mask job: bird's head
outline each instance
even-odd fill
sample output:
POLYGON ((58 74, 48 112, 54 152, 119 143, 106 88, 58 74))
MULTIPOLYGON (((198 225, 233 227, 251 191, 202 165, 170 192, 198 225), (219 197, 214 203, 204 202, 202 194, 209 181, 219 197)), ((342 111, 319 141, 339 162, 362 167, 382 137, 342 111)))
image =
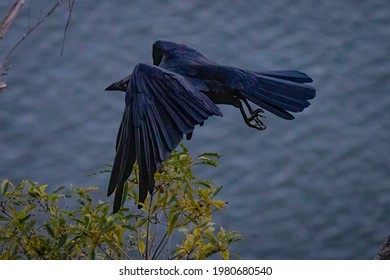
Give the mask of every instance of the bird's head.
POLYGON ((109 85, 105 90, 108 91, 122 91, 126 92, 126 90, 128 86, 131 76, 131 73, 130 75, 121 80, 117 82, 115 82, 109 85))

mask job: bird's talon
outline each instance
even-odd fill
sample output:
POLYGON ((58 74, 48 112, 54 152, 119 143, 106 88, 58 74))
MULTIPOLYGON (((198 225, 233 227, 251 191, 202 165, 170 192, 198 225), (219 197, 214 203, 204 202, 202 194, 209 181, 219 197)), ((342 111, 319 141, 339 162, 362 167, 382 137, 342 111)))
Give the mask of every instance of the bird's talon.
POLYGON ((261 109, 259 108, 251 112, 252 115, 260 115, 260 113, 264 113, 265 112, 261 109))
POLYGON ((261 131, 267 128, 266 127, 257 117, 253 118, 251 119, 253 120, 249 120, 248 123, 249 126, 258 130, 261 131))
POLYGON ((261 113, 265 112, 261 109, 259 108, 251 112, 251 117, 247 120, 250 122, 255 121, 256 123, 260 122, 261 124, 262 125, 263 125, 261 121, 257 119, 259 118, 257 117, 264 118, 264 116, 259 113, 261 113))

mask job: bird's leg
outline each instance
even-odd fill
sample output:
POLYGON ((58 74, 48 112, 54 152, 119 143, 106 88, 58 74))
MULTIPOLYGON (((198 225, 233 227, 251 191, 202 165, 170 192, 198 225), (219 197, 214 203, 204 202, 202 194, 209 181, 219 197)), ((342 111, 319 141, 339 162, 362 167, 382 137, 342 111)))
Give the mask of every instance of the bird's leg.
POLYGON ((248 109, 251 115, 252 116, 248 119, 251 121, 259 116, 262 118, 264 118, 264 116, 259 113, 264 113, 264 111, 260 108, 259 108, 255 110, 253 110, 248 101, 246 98, 242 98, 241 100, 242 100, 248 109))
MULTIPOLYGON (((251 107, 245 95, 244 95, 239 91, 235 93, 236 97, 237 98, 242 101, 243 101, 247 108, 251 116, 248 118, 249 122, 255 121, 256 124, 261 126, 265 128, 262 129, 265 129, 266 128, 262 122, 257 118, 259 117, 264 118, 264 116, 259 113, 264 113, 264 111, 260 108, 259 108, 255 110, 251 107)), ((240 102, 240 106, 242 107, 242 105, 240 102)))
POLYGON ((245 122, 248 126, 256 129, 260 131, 265 129, 266 127, 259 118, 260 117, 258 116, 263 117, 259 114, 264 111, 260 109, 254 110, 250 107, 249 103, 244 98, 244 103, 248 108, 249 112, 250 110, 251 116, 249 117, 247 116, 243 106, 239 99, 238 102, 234 105, 239 108, 245 122))

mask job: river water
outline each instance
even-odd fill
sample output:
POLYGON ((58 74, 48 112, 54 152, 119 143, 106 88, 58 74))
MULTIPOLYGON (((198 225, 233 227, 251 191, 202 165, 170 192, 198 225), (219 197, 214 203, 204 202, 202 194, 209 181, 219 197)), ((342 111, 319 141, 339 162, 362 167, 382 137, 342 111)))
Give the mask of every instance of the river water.
MULTIPOLYGON (((194 156, 205 151, 223 154, 220 167, 196 171, 200 177, 211 179, 224 186, 219 198, 229 201, 228 207, 215 220, 226 229, 239 231, 245 239, 231 249, 244 259, 372 259, 390 232, 390 7, 386 0, 366 1, 313 1, 305 0, 287 1, 76 1, 64 46, 64 55, 60 56, 63 33, 67 17, 67 6, 61 7, 25 40, 12 57, 10 73, 1 79, 9 85, 0 94, 0 178, 8 178, 16 183, 25 178, 54 186, 100 186, 103 200, 109 174, 105 173, 91 177, 86 175, 101 169, 114 158, 114 144, 124 105, 124 96, 119 93, 107 93, 103 90, 108 84, 127 75, 138 62, 151 63, 151 44, 158 39, 166 39, 194 46, 219 63, 254 70, 298 69, 308 74, 314 79, 317 95, 310 107, 290 122, 267 113, 265 121, 268 127, 263 133, 248 128, 235 108, 221 107, 225 117, 209 119, 204 126, 196 129, 192 140, 184 142, 194 156)), ((54 1, 27 1, 6 37, 0 41, 0 56, 4 55, 30 25, 47 12, 54 1)), ((4 16, 13 1, 0 1, 0 17, 4 16)))

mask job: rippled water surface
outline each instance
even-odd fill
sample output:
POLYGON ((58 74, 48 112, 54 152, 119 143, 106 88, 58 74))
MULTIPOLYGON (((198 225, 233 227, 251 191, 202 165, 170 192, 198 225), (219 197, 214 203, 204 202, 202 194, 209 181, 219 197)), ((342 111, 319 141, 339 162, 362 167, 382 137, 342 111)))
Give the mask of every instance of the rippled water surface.
MULTIPOLYGON (((223 155, 221 168, 198 171, 199 176, 212 179, 225 187, 220 196, 230 204, 216 220, 226 228, 239 231, 246 239, 232 249, 245 259, 372 259, 390 232, 390 7, 386 0, 368 1, 171 1, 76 1, 65 43, 64 56, 59 56, 67 13, 65 6, 58 10, 18 48, 11 61, 13 67, 3 79, 9 87, 0 93, 0 178, 9 178, 16 182, 26 178, 56 186, 61 184, 78 186, 99 185, 103 199, 108 178, 108 173, 90 177, 85 175, 102 169, 104 164, 112 162, 116 135, 124 105, 123 95, 119 93, 105 93, 103 89, 110 83, 127 75, 138 62, 151 62, 151 43, 161 38, 184 43, 195 47, 220 63, 250 69, 296 69, 308 73, 313 79, 318 94, 308 109, 297 115, 295 121, 286 121, 266 113, 267 130, 260 132, 247 128, 237 109, 223 107, 224 118, 211 118, 202 128, 197 128, 191 141, 185 143, 193 155, 208 151, 217 152, 223 155)), ((27 29, 29 8, 27 4, 4 39, 0 41, 0 56, 4 55, 27 29)), ((32 1, 30 24, 47 11, 51 1, 32 1)), ((12 1, 0 1, 0 17, 4 15, 12 1)))

